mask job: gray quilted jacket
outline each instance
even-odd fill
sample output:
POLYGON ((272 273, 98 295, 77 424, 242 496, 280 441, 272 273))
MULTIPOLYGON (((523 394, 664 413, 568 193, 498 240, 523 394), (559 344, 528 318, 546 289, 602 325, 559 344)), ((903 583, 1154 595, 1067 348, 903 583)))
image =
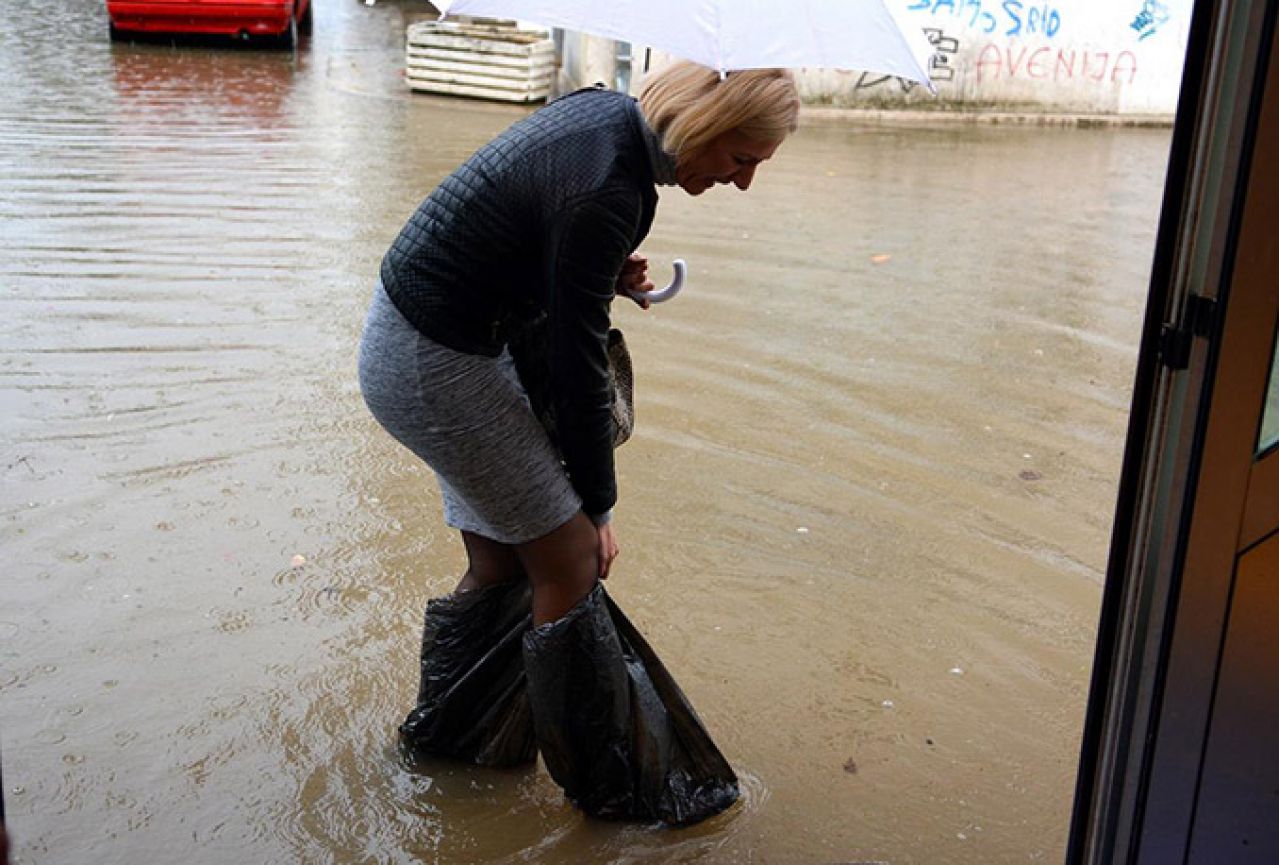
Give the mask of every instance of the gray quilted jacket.
POLYGON ((626 258, 648 234, 658 197, 646 148, 644 122, 634 98, 605 90, 586 90, 561 98, 520 121, 478 151, 430 194, 410 219, 382 261, 381 279, 392 301, 411 323, 429 338, 461 352, 496 356, 520 325, 546 314, 551 395, 559 429, 559 444, 569 475, 588 515, 606 514, 616 501, 606 342, 615 280, 626 258))

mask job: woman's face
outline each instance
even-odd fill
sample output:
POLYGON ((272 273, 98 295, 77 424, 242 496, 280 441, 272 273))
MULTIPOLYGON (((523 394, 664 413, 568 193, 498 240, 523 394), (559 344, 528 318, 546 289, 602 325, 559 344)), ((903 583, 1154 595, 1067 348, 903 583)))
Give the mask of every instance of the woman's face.
POLYGON ((676 183, 690 195, 699 195, 717 183, 734 184, 741 190, 747 190, 751 184, 757 166, 772 156, 781 142, 763 142, 753 139, 734 129, 719 135, 698 151, 679 161, 676 170, 676 183))

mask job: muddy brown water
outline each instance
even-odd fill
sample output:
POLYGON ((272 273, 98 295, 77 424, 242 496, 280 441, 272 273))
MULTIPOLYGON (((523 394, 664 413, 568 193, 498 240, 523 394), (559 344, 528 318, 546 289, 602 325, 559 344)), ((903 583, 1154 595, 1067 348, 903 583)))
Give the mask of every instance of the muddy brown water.
POLYGON ((412 771, 397 760, 392 732, 413 694, 420 608, 459 574, 463 551, 442 525, 433 480, 366 416, 354 382, 354 345, 380 254, 432 184, 523 109, 407 94, 399 76, 403 27, 425 4, 318 2, 315 36, 297 53, 109 43, 100 2, 10 0, 0 35, 0 405, 4 578, 0 623, 0 710, 5 798, 19 863, 431 862, 972 863, 1057 862, 1063 853, 1107 544, 1169 134, 1163 131, 939 128, 809 124, 763 169, 749 195, 721 188, 696 201, 668 190, 646 250, 656 263, 686 256, 694 276, 684 297, 648 313, 617 305, 637 363, 639 431, 619 454, 621 559, 609 586, 684 685, 743 779, 744 801, 728 814, 685 832, 585 822, 541 771, 490 772, 439 764, 412 771))

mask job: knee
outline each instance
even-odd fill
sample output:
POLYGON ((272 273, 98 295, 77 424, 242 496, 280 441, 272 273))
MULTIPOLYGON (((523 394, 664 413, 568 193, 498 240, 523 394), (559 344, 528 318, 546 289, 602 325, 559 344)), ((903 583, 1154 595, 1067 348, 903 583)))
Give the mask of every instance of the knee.
POLYGON ((468 558, 468 567, 463 579, 463 585, 469 588, 519 580, 525 575, 515 550, 511 547, 463 530, 462 535, 468 558))
POLYGON ((579 512, 573 519, 546 536, 521 546, 520 559, 535 590, 540 586, 579 586, 592 583, 598 574, 598 533, 589 519, 579 512))

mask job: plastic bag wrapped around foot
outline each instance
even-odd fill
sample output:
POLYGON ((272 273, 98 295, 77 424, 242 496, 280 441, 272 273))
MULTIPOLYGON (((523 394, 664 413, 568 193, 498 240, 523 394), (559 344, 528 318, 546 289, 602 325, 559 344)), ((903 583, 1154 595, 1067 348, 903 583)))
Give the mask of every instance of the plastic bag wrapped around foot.
POLYGON ((413 757, 428 755, 462 759, 489 766, 511 766, 534 761, 536 751, 522 658, 521 637, 531 626, 531 593, 527 581, 522 580, 449 595, 427 602, 421 654, 421 682, 417 703, 400 728, 402 746, 413 757))
POLYGON ((620 819, 657 820, 676 825, 694 824, 727 809, 738 797, 737 778, 665 666, 599 584, 563 618, 531 630, 524 637, 524 658, 537 741, 548 769, 573 803, 592 816, 620 819))

